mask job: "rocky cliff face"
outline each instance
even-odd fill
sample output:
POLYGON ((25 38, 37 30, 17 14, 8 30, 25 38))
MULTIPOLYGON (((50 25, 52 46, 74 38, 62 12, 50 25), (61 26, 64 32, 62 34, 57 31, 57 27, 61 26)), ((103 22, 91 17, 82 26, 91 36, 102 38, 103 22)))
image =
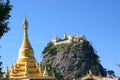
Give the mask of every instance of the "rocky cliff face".
POLYGON ((89 42, 90 41, 83 41, 85 42, 80 42, 72 44, 62 44, 54 46, 51 42, 49 43, 48 44, 45 48, 43 52, 43 58, 42 63, 44 67, 46 63, 50 64, 57 70, 55 71, 61 72, 61 74, 65 77, 63 78, 71 80, 74 79, 79 78, 85 75, 86 75, 86 72, 87 74, 90 69, 94 75, 98 75, 100 74, 104 76, 105 74, 104 68, 101 66, 98 55, 95 52, 92 46, 89 42))

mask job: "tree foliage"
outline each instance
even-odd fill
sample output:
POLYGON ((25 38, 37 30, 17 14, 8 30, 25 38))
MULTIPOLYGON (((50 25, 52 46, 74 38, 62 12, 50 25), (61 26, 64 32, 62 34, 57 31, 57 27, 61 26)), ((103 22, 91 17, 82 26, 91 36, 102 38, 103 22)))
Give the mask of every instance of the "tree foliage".
POLYGON ((4 2, 4 0, 0 0, 0 38, 11 29, 8 27, 8 25, 9 21, 8 21, 11 16, 10 17, 10 12, 12 8, 12 5, 10 5, 10 2, 11 1, 7 0, 4 2))
POLYGON ((82 62, 81 60, 82 63, 80 69, 80 71, 84 72, 82 73, 84 74, 80 76, 84 76, 90 69, 94 75, 98 75, 101 74, 102 76, 106 76, 105 71, 101 64, 100 63, 99 57, 92 46, 89 42, 90 41, 86 41, 84 42, 83 43, 81 49, 82 49, 81 58, 82 62))
POLYGON ((53 75, 53 73, 56 79, 57 80, 64 80, 64 79, 63 75, 59 72, 55 71, 57 70, 50 65, 52 64, 46 64, 47 71, 49 75, 53 75))
POLYGON ((69 50, 78 46, 79 45, 81 45, 81 43, 79 42, 75 44, 69 44, 65 43, 67 44, 54 45, 53 45, 52 41, 51 43, 50 41, 44 49, 42 53, 44 54, 47 53, 53 55, 54 55, 58 52, 65 50, 69 50))
MULTIPOLYGON (((11 16, 9 15, 11 14, 9 14, 12 8, 12 5, 10 5, 10 1, 8 0, 6 0, 4 3, 4 0, 0 0, 0 38, 11 29, 8 27, 8 25, 9 21, 8 21, 11 16)), ((2 67, 2 63, 0 60, 0 80, 3 76, 1 75, 3 74, 2 72, 2 68, 1 65, 2 67)), ((1 56, 0 55, 0 57, 1 57, 1 56)))
POLYGON ((115 72, 112 70, 108 70, 107 72, 107 76, 112 78, 115 77, 115 72))

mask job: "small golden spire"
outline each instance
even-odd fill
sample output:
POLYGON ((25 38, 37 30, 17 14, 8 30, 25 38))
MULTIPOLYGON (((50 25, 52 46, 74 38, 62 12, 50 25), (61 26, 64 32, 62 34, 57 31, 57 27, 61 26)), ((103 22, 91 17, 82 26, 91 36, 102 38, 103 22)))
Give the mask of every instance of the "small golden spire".
POLYGON ((41 76, 43 75, 42 70, 42 64, 39 64, 39 72, 41 76))
POLYGON ((15 73, 14 72, 14 65, 13 68, 11 70, 11 74, 15 73))
POLYGON ((39 66, 39 65, 36 61, 36 68, 40 67, 39 66))
POLYGON ((43 73, 43 77, 48 77, 49 76, 48 73, 46 65, 43 73))
POLYGON ((8 79, 10 75, 9 72, 8 65, 7 67, 6 74, 5 75, 7 79, 8 79))

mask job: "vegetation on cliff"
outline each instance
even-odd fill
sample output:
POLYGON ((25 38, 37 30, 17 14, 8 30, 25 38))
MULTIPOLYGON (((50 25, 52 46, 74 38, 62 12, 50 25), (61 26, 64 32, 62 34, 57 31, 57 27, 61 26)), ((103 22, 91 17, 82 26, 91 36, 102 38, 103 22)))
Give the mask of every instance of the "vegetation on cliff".
POLYGON ((46 64, 46 68, 49 76, 56 76, 54 77, 58 80, 64 80, 64 78, 60 72, 56 71, 57 70, 50 65, 52 64, 46 64))
POLYGON ((42 64, 45 65, 47 63, 51 64, 52 68, 53 67, 64 76, 65 79, 74 79, 79 78, 85 75, 86 75, 86 72, 87 74, 90 69, 94 75, 100 75, 105 76, 106 74, 105 70, 100 63, 99 57, 96 52, 92 46, 89 42, 89 41, 85 40, 87 41, 82 42, 78 42, 70 44, 64 44, 56 45, 52 45, 54 44, 50 42, 44 49, 43 52, 44 55, 43 56, 42 64))

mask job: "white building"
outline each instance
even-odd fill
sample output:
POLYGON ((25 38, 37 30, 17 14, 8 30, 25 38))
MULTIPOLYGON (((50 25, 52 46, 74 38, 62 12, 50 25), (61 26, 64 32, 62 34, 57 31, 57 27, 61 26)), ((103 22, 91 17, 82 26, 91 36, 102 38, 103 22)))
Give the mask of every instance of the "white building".
POLYGON ((63 37, 63 39, 59 38, 56 34, 51 41, 54 45, 64 44, 65 43, 70 44, 71 43, 82 42, 86 40, 86 37, 83 35, 70 35, 72 34, 68 35, 68 38, 66 34, 64 34, 63 37))

